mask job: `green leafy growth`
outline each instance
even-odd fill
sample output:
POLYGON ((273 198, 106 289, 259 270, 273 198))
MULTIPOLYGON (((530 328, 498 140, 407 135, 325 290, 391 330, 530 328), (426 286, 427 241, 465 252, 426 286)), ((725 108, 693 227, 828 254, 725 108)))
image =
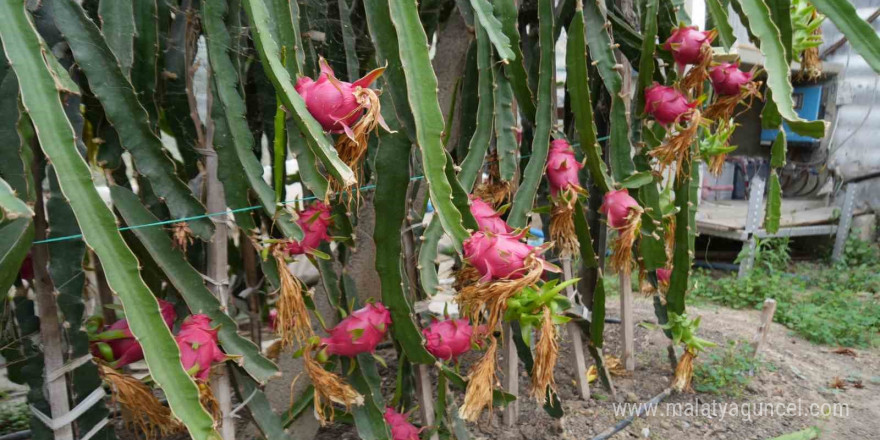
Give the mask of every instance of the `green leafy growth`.
MULTIPOLYGON (((137 98, 143 106, 150 118, 143 121, 150 124, 154 131, 158 120, 158 109, 156 99, 158 80, 158 61, 160 54, 159 24, 160 20, 159 13, 160 9, 159 0, 138 0, 133 2, 133 16, 135 29, 133 42, 134 46, 133 59, 131 73, 131 82, 137 94, 137 98)), ((63 34, 67 34, 60 23, 56 23, 63 34)), ((80 61, 74 49, 74 55, 81 65, 84 61, 80 61)), ((88 70, 85 70, 87 77, 91 77, 88 70)), ((89 78, 90 83, 98 78, 89 78)), ((53 0, 55 4, 63 2, 53 0)), ((66 35, 69 39, 70 35, 66 35)))
MULTIPOLYGON (((352 372, 346 376, 353 387, 364 396, 364 405, 352 406, 352 413, 359 437, 364 440, 382 440, 391 438, 388 426, 385 422, 383 416, 385 409, 384 401, 381 391, 381 379, 378 373, 375 359, 370 354, 359 354, 352 372)), ((342 359, 343 371, 350 371, 350 360, 342 359)))
MULTIPOLYGON (((88 78, 92 91, 104 108, 107 118, 119 133, 124 148, 131 153, 139 173, 149 179, 150 185, 157 195, 162 197, 174 217, 186 218, 204 215, 205 209, 189 189, 174 173, 174 163, 165 153, 161 142, 150 126, 150 120, 119 64, 97 27, 86 15, 84 10, 73 1, 57 0, 52 3, 57 28, 64 34, 78 64, 88 78)), ((201 238, 209 239, 213 233, 213 225, 206 217, 187 221, 192 231, 201 238)))
POLYGON ((758 372, 762 370, 773 369, 773 365, 753 356, 753 346, 748 342, 730 340, 725 347, 708 351, 705 356, 701 356, 702 361, 695 366, 694 373, 694 387, 696 391, 738 398, 742 397, 748 386, 753 380, 758 372))
POLYGON ((609 184, 611 180, 607 173, 601 152, 601 146, 598 142, 589 86, 590 82, 588 72, 583 10, 579 7, 575 12, 569 28, 566 55, 566 67, 567 71, 566 84, 571 97, 571 105, 575 120, 575 125, 579 138, 579 144, 586 157, 586 163, 593 181, 603 193, 608 192, 610 188, 609 184))
POLYGON ((505 65, 505 72, 511 84, 523 117, 531 123, 534 123, 536 110, 534 99, 528 84, 529 79, 525 67, 523 54, 520 45, 520 37, 518 27, 518 18, 517 3, 513 0, 498 0, 494 2, 495 14, 501 22, 502 30, 509 40, 514 57, 505 65))
MULTIPOLYGON (((249 186, 243 166, 236 152, 235 143, 230 130, 225 113, 216 88, 212 88, 211 92, 214 96, 213 105, 211 111, 211 117, 214 128, 212 143, 218 158, 219 165, 217 171, 218 180, 222 183, 226 202, 231 209, 235 210, 234 215, 237 226, 246 231, 253 231, 256 227, 250 208, 250 204, 248 194, 249 186)), ((304 161, 299 162, 301 174, 303 174, 304 161)))
POLYGON ((265 394, 256 381, 244 372, 242 367, 235 366, 231 369, 236 383, 240 389, 239 400, 242 401, 246 399, 249 411, 256 426, 267 440, 289 440, 290 436, 284 429, 281 418, 274 412, 265 394))
MULTIPOLYGON (((218 336, 223 347, 228 354, 242 357, 241 364, 247 372, 259 382, 264 383, 279 374, 277 365, 261 355, 259 348, 252 342, 237 333, 237 324, 221 308, 220 302, 206 287, 202 275, 191 266, 181 251, 174 247, 167 233, 160 228, 150 227, 132 228, 133 232, 187 303, 192 313, 208 315, 215 326, 220 326, 218 336)), ((140 225, 156 223, 157 219, 141 205, 135 194, 120 186, 111 186, 111 194, 115 205, 128 225, 140 225)))
POLYGON ((502 23, 493 14, 493 5, 487 0, 470 0, 470 3, 481 25, 486 32, 489 38, 496 50, 501 60, 508 62, 517 58, 515 53, 511 48, 511 42, 507 35, 502 28, 502 23))
POLYGON ((779 128, 775 141, 772 145, 770 165, 773 168, 780 168, 785 165, 787 144, 785 131, 779 128))
POLYGON ((538 5, 539 31, 539 46, 540 50, 536 121, 531 149, 531 156, 524 170, 521 183, 513 199, 513 203, 508 218, 508 222, 513 228, 525 227, 527 223, 527 216, 534 203, 536 194, 543 175, 549 149, 550 134, 555 116, 555 56, 553 36, 553 3, 549 0, 539 0, 538 5))
POLYGON ((708 11, 711 16, 721 42, 725 50, 729 50, 735 44, 736 38, 733 31, 727 11, 726 5, 720 0, 706 0, 706 6, 708 11))
POLYGON ((239 90, 239 75, 228 50, 232 43, 224 20, 227 14, 226 3, 221 1, 205 2, 202 18, 205 31, 208 56, 212 69, 214 86, 217 91, 235 151, 250 185, 262 204, 264 209, 274 220, 277 227, 289 238, 302 239, 302 232, 289 213, 275 205, 273 189, 262 179, 263 168, 253 152, 254 139, 247 124, 245 103, 239 90))
POLYGON ((478 103, 476 115, 476 125, 467 150, 467 156, 462 160, 458 179, 467 192, 472 190, 479 172, 482 168, 486 153, 490 145, 495 117, 493 88, 494 78, 494 71, 492 67, 492 51, 486 32, 476 21, 475 26, 477 53, 477 65, 479 76, 477 87, 478 103))
POLYGON ((405 352, 408 359, 414 362, 428 364, 435 362, 434 358, 425 349, 422 335, 413 317, 413 312, 404 290, 401 259, 401 233, 406 213, 406 200, 409 177, 409 163, 412 144, 403 132, 397 133, 383 133, 379 140, 378 152, 375 159, 376 177, 376 190, 374 204, 377 213, 382 213, 382 221, 376 222, 373 234, 375 243, 382 243, 376 250, 376 269, 380 277, 382 301, 392 313, 392 333, 405 352))
POLYGON ((772 99, 781 117, 785 119, 793 130, 799 134, 816 138, 824 137, 825 126, 823 120, 809 121, 801 119, 794 110, 793 93, 793 87, 790 80, 790 67, 779 29, 772 20, 770 10, 764 0, 741 0, 742 9, 749 21, 749 27, 760 42, 760 49, 765 58, 764 67, 768 74, 767 84, 772 93, 772 99))
POLYGON ((790 20, 792 24, 792 46, 793 58, 795 61, 802 62, 802 53, 808 49, 820 47, 824 41, 820 31, 817 35, 816 31, 820 29, 826 17, 818 13, 815 7, 806 0, 795 0, 791 2, 790 16, 790 20))
POLYGON ((496 66, 494 76, 496 83, 494 88, 495 122, 496 152, 498 156, 500 176, 503 181, 511 181, 515 176, 518 161, 517 152, 518 146, 516 136, 517 125, 513 107, 513 92, 510 82, 500 69, 496 66))
POLYGON ((876 73, 880 74, 880 39, 871 24, 860 18, 852 2, 845 0, 810 0, 820 13, 829 18, 843 34, 859 55, 861 55, 876 73))
POLYGON ((33 225, 30 218, 19 218, 17 219, 0 223, 0 289, 10 290, 8 289, 18 277, 20 268, 31 246, 34 236, 33 225))
MULTIPOLYGON (((689 241, 689 230, 695 227, 690 221, 689 207, 691 195, 689 185, 691 177, 689 169, 684 169, 675 182, 675 206, 679 209, 674 218, 676 226, 674 237, 673 268, 666 297, 667 301, 667 308, 670 314, 675 313, 681 315, 685 313, 685 295, 688 285, 688 279, 691 268, 691 260, 692 256, 689 241)), ((685 167, 690 167, 686 163, 685 167)))
POLYGON ((101 20, 101 29, 113 53, 119 62, 123 72, 127 77, 130 73, 134 58, 134 47, 133 42, 135 31, 133 1, 99 1, 98 6, 98 13, 101 20))
POLYGON ((654 54, 656 47, 655 41, 658 29, 659 0, 648 0, 645 5, 644 20, 644 38, 642 44, 641 51, 642 55, 639 62, 638 71, 637 88, 635 96, 634 108, 637 114, 642 114, 644 107, 644 90, 652 84, 655 70, 654 54))
POLYGON ((610 114, 610 164, 613 177, 617 180, 622 180, 634 172, 633 162, 631 157, 632 147, 629 136, 629 120, 624 102, 621 96, 622 86, 622 79, 621 74, 617 69, 617 61, 612 48, 613 42, 605 26, 606 18, 596 1, 589 0, 585 2, 583 10, 586 30, 586 40, 589 46, 590 55, 597 68, 605 86, 612 98, 610 114))
MULTIPOLYGON (((22 100, 32 119, 41 145, 58 174, 61 190, 69 201, 83 234, 85 243, 95 251, 103 263, 109 285, 121 300, 132 332, 140 341, 153 379, 164 390, 172 411, 183 421, 192 437, 198 440, 220 438, 213 426, 213 421, 201 406, 197 387, 181 366, 178 350, 171 333, 163 322, 156 299, 146 287, 138 275, 138 262, 125 244, 116 228, 114 216, 101 199, 92 183, 89 169, 77 151, 73 132, 65 114, 56 87, 56 81, 43 58, 40 39, 28 17, 24 5, 13 2, 0 2, 0 34, 5 52, 17 75, 30 80, 21 84, 22 100)), ((56 6, 65 2, 55 2, 56 6)))
POLYGON ((308 111, 302 98, 295 90, 292 80, 282 61, 278 44, 272 36, 270 14, 263 0, 244 0, 243 5, 249 17, 255 46, 260 56, 264 70, 276 89, 284 105, 318 157, 332 176, 342 185, 346 187, 357 183, 354 173, 339 157, 334 147, 324 134, 321 126, 308 111))
POLYGON ((820 437, 821 431, 818 427, 813 426, 808 428, 787 434, 771 439, 772 440, 812 440, 820 437))
POLYGON ((786 59, 790 64, 793 58, 792 47, 792 40, 793 36, 792 27, 791 4, 790 0, 774 0, 766 2, 773 22, 779 29, 780 38, 784 47, 786 55, 786 59))
POLYGON ((415 128, 413 116, 409 109, 407 86, 404 72, 400 57, 397 35, 390 17, 389 4, 387 0, 364 0, 364 9, 369 30, 376 53, 377 65, 385 65, 386 69, 381 79, 385 84, 384 90, 390 94, 398 120, 410 138, 415 139, 415 128))
POLYGON ((768 184, 768 192, 766 213, 764 223, 764 227, 768 233, 775 233, 779 230, 781 214, 782 192, 778 174, 774 168, 771 172, 768 184))
POLYGON ((7 220, 12 220, 20 218, 31 218, 34 214, 32 209, 23 201, 17 197, 16 193, 6 181, 0 178, 0 215, 0 219, 7 220))
POLYGON ((390 15, 398 36, 400 58, 404 69, 410 107, 414 118, 417 143, 421 149, 424 173, 428 182, 430 198, 444 230, 450 235, 455 249, 460 252, 462 241, 468 238, 469 234, 462 224, 462 215, 452 202, 452 188, 445 175, 445 167, 454 165, 447 162, 447 158, 442 140, 444 121, 437 97, 437 79, 434 73, 428 51, 427 38, 420 22, 415 3, 407 0, 389 0, 390 15))
MULTIPOLYGON (((80 240, 67 240, 48 243, 49 257, 48 268, 55 289, 57 305, 65 323, 69 328, 65 333, 68 343, 71 358, 78 358, 89 354, 88 336, 83 327, 83 313, 85 309, 83 298, 86 279, 83 270, 83 262, 87 246, 80 240)), ((46 204, 48 223, 49 239, 73 235, 77 235, 81 232, 70 206, 61 191, 54 171, 49 171, 49 198, 46 204)), ((86 363, 76 368, 71 372, 70 383, 77 403, 103 385, 96 364, 86 363)), ((77 418, 77 429, 81 435, 85 435, 110 414, 103 402, 99 402, 77 418)), ((111 427, 99 428, 98 437, 109 439, 115 437, 111 427)), ((68 111, 74 110, 79 115, 78 100, 68 95, 68 111)), ((81 119, 77 122, 73 117, 69 119, 81 130, 81 119)))

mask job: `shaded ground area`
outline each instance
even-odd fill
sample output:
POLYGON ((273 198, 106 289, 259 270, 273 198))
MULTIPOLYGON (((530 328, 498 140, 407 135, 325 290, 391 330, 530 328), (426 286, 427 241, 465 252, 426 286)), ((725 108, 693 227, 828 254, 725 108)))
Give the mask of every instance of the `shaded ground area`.
MULTIPOLYGON (((762 352, 763 365, 756 370, 754 379, 744 386, 741 395, 732 397, 710 393, 672 395, 659 406, 655 415, 637 420, 614 438, 686 439, 766 439, 816 425, 823 430, 822 438, 875 438, 880 430, 880 349, 855 349, 856 356, 832 353, 836 347, 818 346, 805 340, 779 324, 772 324, 768 344, 762 352), (810 404, 834 404, 845 404, 849 414, 844 417, 829 415, 810 416, 810 404), (785 408, 799 402, 805 414, 789 416, 756 415, 761 405, 785 408), (687 408, 702 408, 695 414, 666 414, 674 409, 667 404, 681 404, 681 413, 687 408), (740 408, 750 405, 752 416, 729 415, 734 403, 740 408), (829 384, 839 377, 847 389, 830 389, 829 384), (727 405, 727 415, 721 417, 721 405, 727 405), (708 412, 716 402, 714 415, 708 412)), ((560 395, 567 413, 561 420, 554 420, 532 401, 523 398, 520 403, 519 423, 513 427, 503 427, 500 412, 484 416, 479 423, 468 425, 474 438, 497 439, 579 439, 590 438, 623 419, 620 404, 646 402, 666 387, 673 372, 666 354, 667 338, 659 331, 638 326, 636 330, 636 371, 615 378, 618 396, 612 397, 600 386, 592 386, 593 398, 586 402, 576 398, 570 344, 564 340, 556 375, 560 395)), ((761 311, 725 309, 721 307, 690 307, 691 314, 703 315, 700 335, 719 344, 718 350, 723 350, 728 341, 746 340, 753 336, 761 311)), ((335 440, 358 438, 353 427, 341 423, 319 430, 318 439, 335 440)), ((652 305, 647 299, 636 299, 634 313, 636 321, 655 322, 652 305)), ((619 326, 609 323, 606 333, 606 356, 619 354, 619 326)), ((389 362, 388 369, 382 369, 384 389, 389 396, 393 386, 395 363, 389 362)), ((608 298, 609 316, 618 315, 617 298, 608 298)), ((527 373, 521 369, 521 388, 528 389, 527 373)), ((454 398, 460 403, 463 394, 455 391, 454 398)), ((393 360, 393 352, 387 351, 381 355, 393 360)), ((703 362, 711 356, 703 353, 697 362, 703 362)))

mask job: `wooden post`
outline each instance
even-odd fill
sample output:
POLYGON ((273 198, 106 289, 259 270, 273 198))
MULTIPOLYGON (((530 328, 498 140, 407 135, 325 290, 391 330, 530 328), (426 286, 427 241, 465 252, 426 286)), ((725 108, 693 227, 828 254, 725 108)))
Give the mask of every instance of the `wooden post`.
POLYGON ((768 298, 764 301, 760 323, 756 333, 752 340, 753 346, 753 350, 752 357, 755 357, 766 342, 767 337, 772 321, 773 316, 775 313, 777 302, 773 299, 768 298))
MULTIPOLYGON (((53 419, 58 419, 70 411, 66 375, 62 374, 53 377, 53 372, 64 366, 63 345, 55 288, 48 270, 49 253, 47 244, 38 244, 33 247, 33 263, 35 279, 34 291, 40 320, 40 339, 43 347, 44 363, 44 373, 48 381, 46 385, 47 394, 46 399, 49 403, 53 419)), ((35 214, 34 219, 35 240, 42 240, 46 238, 47 224, 42 189, 45 163, 40 154, 37 154, 33 166, 36 195, 34 210, 35 214)), ((71 423, 53 430, 54 440, 74 440, 73 431, 71 423)), ((34 149, 39 151, 39 145, 34 149)))
MULTIPOLYGON (((207 275, 209 279, 209 289, 220 301, 222 310, 228 313, 229 294, 228 263, 228 232, 226 216, 212 216, 211 219, 215 227, 215 232, 207 246, 207 275)), ((206 95, 207 95, 205 130, 201 152, 205 157, 206 199, 207 212, 214 213, 227 211, 224 189, 218 178, 219 161, 213 146, 213 138, 214 126, 210 115, 213 102, 211 88, 209 84, 206 95)), ((232 411, 232 388, 229 373, 226 368, 218 368, 211 382, 213 392, 217 400, 222 416, 220 429, 223 440, 235 440, 235 421, 232 411)), ((188 95, 192 96, 192 75, 195 65, 188 68, 187 83, 188 95)), ((193 117, 197 132, 201 132, 197 114, 193 105, 193 117)), ((207 79, 210 84, 211 73, 209 69, 207 79)))
MULTIPOLYGON (((416 381, 421 418, 423 426, 430 426, 434 425, 435 418, 433 401, 432 384, 429 373, 428 366, 423 364, 417 364, 417 381, 416 381)), ((430 436, 430 440, 439 440, 439 435, 435 432, 430 436)))
MULTIPOLYGON (((576 381, 581 398, 587 401, 590 397, 590 392, 583 344, 581 331, 577 324, 570 321, 567 325, 567 329, 572 341, 574 352, 574 369, 576 377, 576 381)), ((565 258, 562 260, 564 281, 572 278, 571 258, 565 258)), ((577 303, 576 292, 573 286, 567 286, 567 296, 573 305, 577 303)))
POLYGON ((506 323, 502 325, 504 362, 502 367, 503 371, 503 388, 518 399, 506 405, 503 414, 503 421, 506 426, 513 426, 517 423, 519 395, 518 393, 519 387, 518 362, 519 361, 510 324, 506 323))
POLYGON ((622 360, 627 371, 632 371, 635 369, 634 350, 634 333, 632 288, 630 275, 629 271, 620 271, 619 276, 620 310, 621 316, 621 335, 623 339, 623 349, 622 360))

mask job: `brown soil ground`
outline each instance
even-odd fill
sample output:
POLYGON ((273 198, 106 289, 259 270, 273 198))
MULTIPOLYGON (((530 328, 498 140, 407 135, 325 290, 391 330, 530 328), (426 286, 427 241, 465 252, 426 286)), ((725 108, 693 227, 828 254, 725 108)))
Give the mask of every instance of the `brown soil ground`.
MULTIPOLYGON (((856 357, 832 353, 836 347, 818 346, 794 335, 785 327, 774 323, 761 356, 774 367, 761 369, 739 398, 703 393, 671 395, 659 405, 655 415, 637 419, 613 438, 693 439, 767 439, 814 426, 821 428, 823 439, 880 439, 880 349, 856 350, 856 357), (799 402, 805 414, 792 416, 766 415, 770 409, 765 406, 765 416, 755 415, 762 407, 751 407, 752 416, 720 414, 721 405, 773 405, 777 408, 799 402), (810 404, 846 404, 848 415, 809 415, 810 404), (668 404, 682 403, 681 412, 697 403, 707 409, 715 401, 717 413, 673 414, 668 404), (862 389, 851 385, 844 390, 830 389, 829 384, 836 378, 861 379, 862 389)), ((617 394, 612 396, 598 384, 592 384, 593 397, 585 402, 576 396, 570 343, 563 340, 556 372, 559 393, 565 409, 565 416, 560 420, 553 419, 531 400, 523 397, 519 404, 519 421, 514 427, 504 427, 499 410, 491 415, 485 414, 479 423, 469 425, 472 435, 479 439, 588 439, 613 426, 626 416, 615 413, 614 404, 646 402, 666 388, 673 371, 667 356, 668 341, 661 331, 637 326, 635 330, 636 370, 614 378, 617 394)), ((723 346, 728 340, 750 340, 758 325, 760 311, 745 311, 708 306, 689 308, 690 315, 703 315, 700 336, 723 346)), ((357 439, 354 427, 338 424, 321 429, 317 438, 327 440, 357 439)), ((620 326, 607 323, 605 356, 620 355, 620 326)), ((650 300, 637 298, 634 309, 635 322, 656 322, 650 300)), ((385 389, 392 390, 396 364, 389 362, 388 368, 381 371, 385 389)), ((608 316, 618 316, 617 298, 608 298, 608 316)), ((526 372, 521 370, 520 388, 526 390, 529 382, 526 372)), ((393 359, 393 352, 380 353, 387 359, 393 359)), ((456 392, 454 399, 460 403, 462 395, 456 392)))

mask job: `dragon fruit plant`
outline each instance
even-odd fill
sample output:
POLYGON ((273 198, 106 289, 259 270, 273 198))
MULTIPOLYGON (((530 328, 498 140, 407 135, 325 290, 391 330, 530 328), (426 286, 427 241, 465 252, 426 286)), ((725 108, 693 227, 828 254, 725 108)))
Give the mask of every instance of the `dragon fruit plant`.
MULTIPOLYGON (((411 1, 303 2, 276 0, 138 2, 53 0, 0 2, 0 132, 8 134, 0 168, 0 267, 6 268, 0 291, 14 288, 17 336, 0 335, 6 361, 24 373, 10 377, 40 386, 28 391, 29 403, 52 414, 66 414, 77 396, 91 396, 104 380, 124 408, 147 408, 132 425, 156 438, 182 425, 193 439, 235 439, 236 411, 245 411, 267 437, 313 415, 326 425, 341 413, 380 440, 452 435, 457 414, 472 423, 486 410, 518 398, 498 389, 498 358, 518 356, 531 367, 529 394, 555 418, 563 414, 554 374, 560 331, 574 303, 598 314, 605 308, 600 228, 612 228, 610 271, 636 271, 654 285, 658 314, 686 350, 674 377, 676 389, 687 390, 695 356, 704 345, 695 335, 698 319, 688 317, 685 302, 694 238, 698 161, 721 172, 740 110, 764 100, 762 124, 821 138, 824 124, 800 120, 793 108, 788 56, 817 69, 818 27, 825 13, 877 71, 880 40, 853 11, 828 1, 795 0, 791 16, 781 17, 763 0, 743 2, 743 12, 765 58, 764 71, 748 69, 729 56, 715 56, 736 43, 729 26, 707 29, 667 22, 668 3, 645 1, 637 38, 614 39, 619 11, 593 2, 535 2, 438 0, 434 14, 411 1), (277 356, 298 355, 312 388, 283 409, 261 390, 294 384, 259 347, 273 337, 277 356), (381 387, 376 361, 395 356, 399 373, 392 410, 374 390, 381 387), (439 319, 415 306, 453 297, 460 314, 439 319), (145 361, 151 381, 142 381, 124 372, 135 361, 145 361), (567 105, 557 110, 557 71, 564 68, 567 105), (567 33, 564 65, 556 66, 558 28, 567 33), (70 375, 51 374, 56 367, 90 357, 70 375), (568 297, 559 293, 577 279, 596 280, 568 297), (468 32, 450 32, 446 21, 462 17, 468 32), (316 277, 290 272, 301 263, 314 265, 316 277), (548 225, 548 243, 536 244, 538 225, 548 225), (450 287, 439 274, 452 264, 456 278, 450 287), (334 20, 315 19, 314 12, 332 8, 334 20), (419 408, 412 425, 400 408, 419 408), (274 309, 271 327, 259 317, 274 309), (63 331, 39 333, 36 323, 63 331), (445 397, 463 387, 463 399, 445 397), (238 410, 228 397, 243 396, 238 410), (208 399, 206 380, 218 392, 208 399), (512 338, 524 351, 501 343, 512 338)), ((766 227, 778 226, 779 168, 785 164, 784 133, 773 146, 766 227)), ((99 401, 75 423, 78 431, 106 437, 117 424, 97 425, 109 412, 99 401)), ((593 360, 602 371, 604 320, 588 323, 593 360)), ((54 427, 55 438, 70 439, 70 426, 54 427)))

